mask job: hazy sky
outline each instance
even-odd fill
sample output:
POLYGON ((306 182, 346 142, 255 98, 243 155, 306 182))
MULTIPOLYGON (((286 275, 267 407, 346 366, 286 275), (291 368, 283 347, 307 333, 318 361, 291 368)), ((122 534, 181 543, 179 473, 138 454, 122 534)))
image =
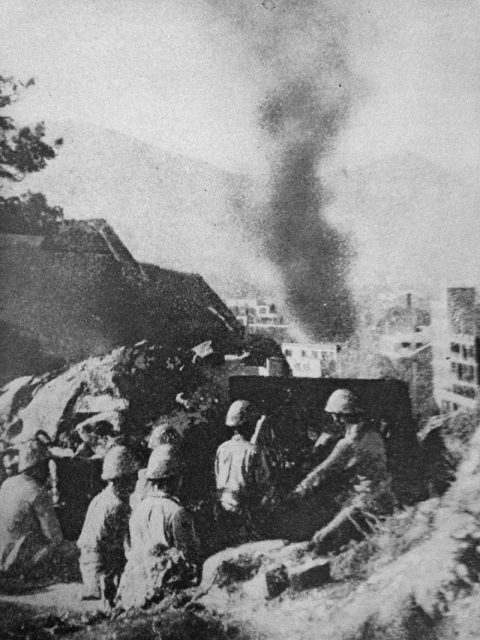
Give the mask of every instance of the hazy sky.
POLYGON ((213 21, 209 6, 201 0, 50 0, 6 0, 0 27, 0 41, 2 68, 21 77, 35 76, 38 85, 19 105, 19 113, 46 119, 68 119, 87 122, 118 130, 152 144, 197 157, 227 168, 255 169, 262 155, 257 149, 255 111, 262 94, 262 71, 248 52, 248 42, 225 22, 213 21))
MULTIPOLYGON (((23 77, 36 76, 37 87, 20 106, 23 112, 45 118, 83 120, 116 129, 152 143, 190 154, 226 167, 256 170, 263 160, 256 124, 256 111, 268 81, 266 69, 251 51, 248 34, 236 29, 201 0, 67 0, 3 0, 0 45, 2 69, 23 77)), ((340 148, 347 161, 363 162, 403 149, 410 149, 451 167, 479 166, 480 114, 480 3, 476 0, 377 0, 357 1, 341 0, 335 4, 348 20, 345 32, 350 67, 365 81, 365 94, 354 105, 349 128, 345 129, 340 148)))
MULTIPOLYGON (((333 0, 328 3, 339 16, 337 34, 345 50, 352 86, 350 110, 330 155, 322 160, 322 170, 335 196, 329 211, 330 219, 352 232, 359 252, 355 276, 358 281, 380 280, 390 283, 441 273, 441 278, 475 276, 480 284, 480 260, 475 257, 478 208, 477 176, 480 166, 480 2, 474 0, 333 0), (422 193, 410 209, 409 184, 418 167, 429 183, 426 195, 418 183, 414 185, 422 193), (383 167, 387 165, 388 184, 372 194, 370 166, 384 181, 383 167), (457 260, 463 242, 470 243, 471 260, 457 260), (407 157, 408 170, 395 180, 397 162, 403 168, 407 157), (452 176, 450 190, 444 191, 445 176, 452 176), (389 218, 394 197, 395 221, 389 218), (362 180, 370 181, 367 189, 361 190, 362 180), (396 224, 404 214, 408 224, 396 224), (399 234, 392 238, 392 223, 399 234)), ((250 0, 241 4, 249 7, 252 28, 238 17, 237 0, 41 0, 3 0, 0 30, 1 72, 37 80, 15 109, 19 119, 65 120, 113 129, 154 146, 202 160, 227 170, 247 172, 255 178, 267 171, 265 138, 258 124, 258 106, 278 79, 271 62, 259 55, 256 22, 273 19, 287 4, 295 8, 294 0, 250 0)), ((76 148, 64 148, 61 153, 72 158, 76 148)), ((281 34, 288 55, 289 40, 284 30, 281 34)), ((137 235, 133 249, 138 251, 142 239, 137 235)), ((202 270, 200 254, 192 267, 202 270)), ((305 0, 304 6, 315 8, 315 1, 305 0)), ((61 203, 69 214, 66 195, 61 203)), ((50 180, 60 179, 52 170, 50 180)), ((295 45, 301 57, 301 42, 295 45)))

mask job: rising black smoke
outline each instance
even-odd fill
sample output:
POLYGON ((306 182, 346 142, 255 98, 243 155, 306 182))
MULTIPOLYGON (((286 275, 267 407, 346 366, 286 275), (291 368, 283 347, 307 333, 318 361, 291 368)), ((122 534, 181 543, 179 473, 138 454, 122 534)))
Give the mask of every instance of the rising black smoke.
MULTIPOLYGON (((277 0, 267 3, 254 0, 226 1, 228 15, 249 38, 251 49, 266 69, 266 96, 259 108, 259 120, 269 149, 270 181, 259 215, 247 224, 277 272, 281 281, 283 298, 289 310, 309 337, 315 340, 345 338, 354 330, 355 315, 352 297, 347 282, 352 251, 346 238, 325 219, 324 211, 330 197, 318 178, 320 162, 332 151, 337 136, 347 117, 352 94, 353 78, 347 67, 343 45, 345 27, 332 0, 277 0)), ((218 1, 210 0, 219 8, 218 1)))
POLYGON ((344 106, 338 104, 327 109, 322 107, 314 85, 304 80, 297 80, 274 92, 261 107, 261 123, 275 144, 269 202, 264 208, 260 223, 262 230, 262 243, 268 257, 277 268, 283 284, 285 303, 306 333, 314 339, 339 339, 347 337, 354 330, 355 320, 354 307, 347 281, 351 250, 346 239, 324 219, 323 212, 330 197, 318 179, 318 166, 343 121, 344 106))

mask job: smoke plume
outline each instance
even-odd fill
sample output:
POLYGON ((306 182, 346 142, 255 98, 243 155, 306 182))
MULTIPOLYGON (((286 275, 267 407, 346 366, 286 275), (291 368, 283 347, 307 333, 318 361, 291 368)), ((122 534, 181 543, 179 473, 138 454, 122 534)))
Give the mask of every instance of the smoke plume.
POLYGON ((277 267, 281 277, 286 305, 307 334, 314 339, 346 338, 354 329, 354 312, 351 295, 346 283, 350 252, 346 239, 325 220, 322 213, 330 197, 322 186, 317 175, 318 164, 329 142, 335 135, 342 119, 341 107, 323 108, 313 84, 303 81, 293 81, 290 86, 270 96, 262 107, 262 123, 276 143, 276 150, 273 162, 270 198, 264 210, 262 242, 268 257, 277 267))
POLYGON ((352 299, 347 283, 351 252, 348 242, 325 218, 324 211, 330 197, 318 178, 318 166, 331 150, 348 112, 354 79, 348 71, 342 46, 344 24, 332 5, 314 0, 288 1, 251 2, 239 2, 230 14, 250 38, 252 49, 266 67, 269 80, 264 101, 259 106, 259 120, 269 149, 270 179, 263 203, 255 220, 249 220, 250 229, 279 275, 284 302, 305 333, 314 340, 344 338, 354 330, 355 315, 352 299))

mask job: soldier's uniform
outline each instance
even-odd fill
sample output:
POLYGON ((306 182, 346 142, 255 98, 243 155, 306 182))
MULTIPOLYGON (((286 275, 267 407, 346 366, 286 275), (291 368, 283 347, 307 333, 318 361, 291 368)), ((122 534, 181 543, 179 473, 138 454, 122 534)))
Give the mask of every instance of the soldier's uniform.
POLYGON ((45 486, 45 482, 48 477, 48 469, 46 465, 50 454, 45 445, 35 438, 22 444, 19 448, 18 475, 8 478, 0 488, 0 570, 5 573, 22 573, 30 570, 42 560, 47 560, 49 553, 64 539, 55 513, 52 499, 45 486))
POLYGON ((128 525, 131 512, 130 505, 116 496, 111 486, 107 486, 104 490, 93 499, 89 506, 81 534, 77 542, 80 552, 80 568, 82 576, 84 597, 101 598, 101 576, 120 576, 126 563, 125 548, 128 543, 128 525))
POLYGON ((103 462, 102 479, 109 482, 106 488, 91 501, 77 545, 80 550, 80 568, 82 576, 84 599, 97 599, 103 596, 110 605, 113 603, 117 586, 126 562, 125 551, 128 544, 128 527, 131 511, 129 501, 129 491, 133 491, 135 474, 138 466, 131 453, 125 446, 116 445, 108 451, 103 462), (123 488, 119 487, 123 481, 123 488))
POLYGON ((365 421, 356 396, 347 390, 337 390, 329 399, 325 410, 338 416, 344 416, 346 427, 344 436, 338 441, 327 458, 310 472, 296 488, 294 493, 298 496, 305 497, 316 493, 321 495, 326 508, 323 522, 319 521, 320 530, 312 537, 319 549, 325 550, 331 540, 337 545, 347 542, 349 538, 368 531, 371 520, 392 510, 394 501, 391 485, 391 479, 387 466, 387 456, 385 444, 380 434, 365 421))
POLYGON ((328 457, 319 465, 312 470, 297 487, 297 493, 312 491, 334 476, 349 471, 376 484, 380 484, 389 480, 389 476, 387 468, 387 458, 385 445, 381 436, 378 432, 364 424, 356 424, 348 427, 344 437, 339 440, 328 457))
MULTIPOLYGON (((198 576, 199 542, 196 535, 192 515, 181 503, 177 497, 155 486, 150 486, 146 495, 134 510, 129 524, 131 546, 127 554, 127 563, 119 587, 120 602, 123 608, 139 607, 161 600, 169 591, 194 585, 198 576)), ((152 452, 146 474, 147 479, 155 481, 177 476, 182 472, 177 446, 170 444, 162 444, 152 452)))
POLYGON ((262 450, 239 434, 235 434, 231 439, 225 442, 218 448, 215 461, 215 473, 217 490, 220 504, 226 511, 237 512, 247 508, 249 504, 257 502, 268 483, 269 473, 262 450))
POLYGON ((35 561, 36 556, 48 545, 61 543, 63 538, 51 497, 46 488, 30 477, 20 473, 19 475, 6 479, 0 488, 0 571, 8 571, 16 567, 20 570, 27 570, 35 561))
POLYGON ((263 451, 258 445, 254 444, 245 437, 243 430, 254 424, 254 416, 252 406, 248 401, 238 400, 231 405, 226 417, 226 425, 236 430, 231 439, 221 444, 217 450, 215 462, 215 473, 218 501, 216 511, 216 516, 221 546, 231 546, 257 538, 260 516, 260 504, 263 497, 268 493, 270 474, 263 451))

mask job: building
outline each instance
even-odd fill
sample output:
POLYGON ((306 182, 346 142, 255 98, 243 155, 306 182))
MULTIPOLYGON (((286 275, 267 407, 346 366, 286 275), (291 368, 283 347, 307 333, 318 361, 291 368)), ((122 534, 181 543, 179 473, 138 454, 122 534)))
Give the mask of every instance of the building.
POLYGON ((245 329, 245 334, 263 334, 273 338, 280 342, 288 338, 290 326, 286 321, 275 302, 266 300, 260 300, 256 298, 231 298, 226 301, 227 306, 236 319, 245 329))
POLYGON ((476 290, 472 287, 448 288, 436 306, 433 317, 433 328, 434 332, 433 345, 434 397, 439 407, 445 412, 461 410, 471 411, 478 409, 479 391, 479 329, 477 321, 476 290))
POLYGON ((378 349, 380 354, 394 360, 402 358, 407 358, 414 357, 416 353, 430 344, 431 340, 431 332, 430 327, 419 326, 407 331, 395 331, 391 333, 384 334, 379 337, 379 344, 378 349))
POLYGON ((331 377, 336 373, 338 356, 341 350, 341 345, 334 343, 300 343, 288 342, 281 345, 283 353, 290 367, 294 377, 331 377))
POLYGON ((216 349, 229 352, 242 339, 243 331, 228 308, 199 275, 178 272, 137 262, 110 226, 103 220, 65 220, 52 233, 24 234, 0 233, 0 344, 2 359, 0 365, 0 384, 24 374, 38 373, 108 352, 116 346, 127 345, 146 339, 165 345, 191 346, 207 340, 214 340, 216 349))

